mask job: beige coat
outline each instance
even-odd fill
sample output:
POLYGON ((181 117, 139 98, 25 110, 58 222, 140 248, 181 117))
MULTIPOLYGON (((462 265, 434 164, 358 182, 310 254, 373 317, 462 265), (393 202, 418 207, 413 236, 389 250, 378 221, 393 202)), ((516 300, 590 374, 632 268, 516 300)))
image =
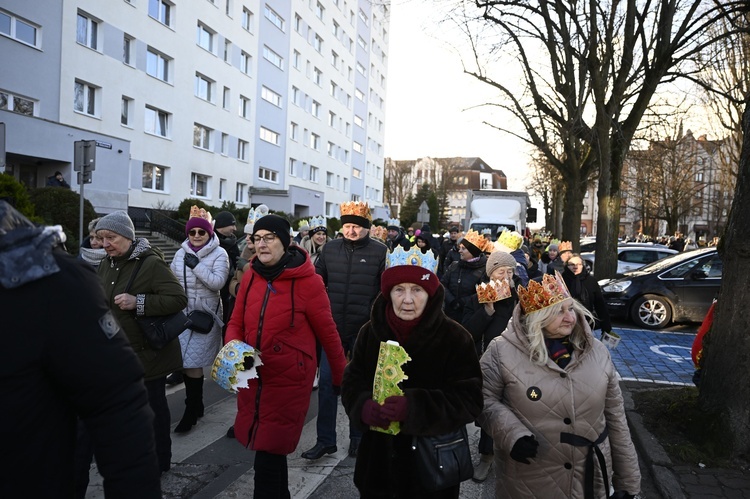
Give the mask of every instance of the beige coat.
MULTIPOLYGON (((484 409, 478 421, 494 440, 497 475, 496 498, 584 498, 585 464, 588 448, 561 443, 561 433, 572 433, 594 442, 607 427, 610 435, 598 446, 605 458, 610 482, 615 491, 624 490, 632 494, 640 492, 640 474, 637 455, 631 440, 616 372, 607 348, 595 338, 586 324, 587 346, 581 351, 575 351, 568 366, 563 370, 550 359, 542 367, 530 361, 528 343, 520 322, 520 307, 516 306, 512 320, 503 334, 491 342, 482 358, 484 409), (510 459, 510 450, 520 437, 532 434, 539 443, 538 454, 528 465, 510 459)), ((607 497, 597 459, 594 456, 594 498, 607 497)), ((579 322, 586 322, 579 316, 579 322)))

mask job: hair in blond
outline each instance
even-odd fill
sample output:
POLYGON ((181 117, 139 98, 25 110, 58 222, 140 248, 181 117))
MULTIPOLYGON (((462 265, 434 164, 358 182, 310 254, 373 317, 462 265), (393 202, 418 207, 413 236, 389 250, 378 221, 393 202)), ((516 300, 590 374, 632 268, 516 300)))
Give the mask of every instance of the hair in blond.
POLYGON ((89 233, 93 231, 94 231, 95 228, 97 223, 100 219, 100 217, 97 217, 90 221, 88 225, 88 229, 89 233))
POLYGON ((587 339, 584 326, 581 322, 582 317, 593 327, 594 319, 591 313, 581 303, 574 299, 569 298, 562 301, 526 315, 522 319, 529 342, 530 358, 531 362, 540 365, 545 365, 549 357, 543 329, 552 322, 563 307, 572 306, 576 314, 577 320, 570 337, 570 341, 576 350, 581 350, 585 347, 587 339))

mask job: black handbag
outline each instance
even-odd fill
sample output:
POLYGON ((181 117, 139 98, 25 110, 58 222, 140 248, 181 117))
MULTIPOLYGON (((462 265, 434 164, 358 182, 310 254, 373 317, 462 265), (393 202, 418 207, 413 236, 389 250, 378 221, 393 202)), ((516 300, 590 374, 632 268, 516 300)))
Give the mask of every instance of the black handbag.
POLYGON ((414 436, 412 442, 412 450, 414 454, 417 476, 424 488, 433 491, 441 490, 457 485, 473 476, 473 469, 467 431, 465 425, 459 429, 452 432, 436 436, 414 436))
MULTIPOLYGON (((214 323, 214 317, 210 313, 199 310, 192 310, 187 316, 191 323, 192 324, 188 327, 194 332, 202 334, 207 334, 212 331, 214 323)), ((185 291, 187 295, 186 266, 186 264, 183 267, 183 277, 185 291)), ((218 304, 217 306, 217 313, 218 311, 218 304)))
MULTIPOLYGON (((137 322, 150 347, 155 350, 161 349, 180 335, 184 330, 189 328, 191 324, 190 320, 181 309, 177 313, 161 316, 148 316, 136 317, 137 322)), ((131 286, 142 264, 143 260, 139 260, 125 288, 124 293, 128 293, 131 286)))

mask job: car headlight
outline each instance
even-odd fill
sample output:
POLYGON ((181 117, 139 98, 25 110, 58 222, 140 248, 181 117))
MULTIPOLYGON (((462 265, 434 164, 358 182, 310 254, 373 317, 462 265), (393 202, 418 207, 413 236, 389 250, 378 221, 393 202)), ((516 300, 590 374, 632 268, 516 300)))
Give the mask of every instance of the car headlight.
POLYGON ((624 281, 619 281, 613 282, 603 287, 602 290, 609 293, 620 293, 625 291, 633 282, 626 280, 624 281))

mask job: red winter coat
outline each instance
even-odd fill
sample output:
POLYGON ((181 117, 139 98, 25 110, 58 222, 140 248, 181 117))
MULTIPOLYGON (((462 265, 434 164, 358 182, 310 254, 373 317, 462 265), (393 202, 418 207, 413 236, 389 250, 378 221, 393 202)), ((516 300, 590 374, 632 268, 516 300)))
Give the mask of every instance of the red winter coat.
POLYGON ((301 249, 292 246, 288 250, 294 254, 293 260, 271 284, 253 269, 244 274, 226 334, 225 342, 238 339, 259 350, 262 364, 258 369, 258 378, 249 381, 249 388, 238 390, 238 410, 234 427, 236 438, 245 446, 253 450, 285 455, 292 453, 299 442, 309 404, 316 368, 316 338, 320 341, 330 362, 334 386, 340 386, 346 362, 322 278, 316 274, 308 255, 301 249))

